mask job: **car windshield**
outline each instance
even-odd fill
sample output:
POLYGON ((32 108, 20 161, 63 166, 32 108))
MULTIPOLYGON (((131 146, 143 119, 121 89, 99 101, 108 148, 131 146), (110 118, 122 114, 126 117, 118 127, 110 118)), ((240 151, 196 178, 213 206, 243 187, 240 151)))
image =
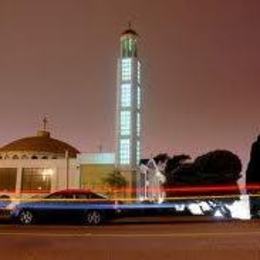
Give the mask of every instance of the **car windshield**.
POLYGON ((106 197, 99 194, 94 193, 90 192, 86 193, 76 193, 75 195, 77 200, 78 199, 103 199, 101 200, 106 199, 106 197))
POLYGON ((45 197, 45 199, 103 199, 101 200, 107 199, 106 197, 100 194, 95 193, 91 192, 77 192, 73 193, 56 193, 50 194, 45 197))
POLYGON ((68 194, 62 193, 53 193, 55 194, 51 194, 45 197, 47 199, 73 199, 73 194, 66 193, 68 194))

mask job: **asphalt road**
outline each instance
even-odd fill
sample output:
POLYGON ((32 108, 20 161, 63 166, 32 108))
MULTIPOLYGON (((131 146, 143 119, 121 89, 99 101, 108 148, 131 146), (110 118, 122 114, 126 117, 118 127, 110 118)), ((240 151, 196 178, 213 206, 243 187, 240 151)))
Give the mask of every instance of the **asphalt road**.
POLYGON ((57 260, 62 259, 88 259, 125 260, 132 259, 137 260, 150 259, 201 259, 244 259, 260 260, 260 221, 203 221, 200 219, 187 219, 181 218, 174 221, 167 220, 162 223, 155 222, 155 223, 148 222, 134 223, 128 222, 114 223, 103 226, 94 227, 65 225, 46 225, 22 226, 7 224, 0 224, 0 259, 24 259, 28 260, 33 259, 53 259, 57 260))

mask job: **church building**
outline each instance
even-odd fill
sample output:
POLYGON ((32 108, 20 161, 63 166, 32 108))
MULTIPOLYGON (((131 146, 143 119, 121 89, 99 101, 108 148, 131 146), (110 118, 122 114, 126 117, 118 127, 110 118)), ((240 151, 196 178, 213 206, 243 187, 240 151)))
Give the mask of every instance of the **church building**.
POLYGON ((18 197, 25 196, 43 195, 52 192, 63 189, 71 189, 76 188, 91 189, 98 192, 104 192, 104 178, 114 171, 120 171, 127 182, 130 190, 136 186, 136 175, 141 153, 141 100, 142 96, 141 79, 141 64, 138 58, 138 34, 130 27, 122 33, 120 39, 120 52, 118 60, 117 81, 117 89, 116 120, 115 130, 116 140, 116 151, 112 153, 82 153, 76 148, 60 140, 53 138, 47 128, 47 118, 43 122, 43 128, 37 132, 35 136, 26 137, 13 141, 6 145, 0 147, 0 196, 5 195, 18 197))

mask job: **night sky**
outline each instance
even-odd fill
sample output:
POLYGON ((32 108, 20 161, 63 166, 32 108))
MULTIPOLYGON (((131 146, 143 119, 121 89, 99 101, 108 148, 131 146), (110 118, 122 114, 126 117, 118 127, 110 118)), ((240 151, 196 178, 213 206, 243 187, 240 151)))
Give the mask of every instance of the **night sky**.
POLYGON ((49 127, 53 137, 69 142, 83 152, 98 152, 98 146, 102 143, 104 151, 114 151, 115 147, 116 69, 119 50, 119 36, 131 19, 134 29, 141 35, 139 52, 143 67, 142 75, 144 92, 143 137, 144 156, 161 152, 190 154, 193 158, 208 151, 216 149, 228 149, 238 154, 243 161, 247 163, 251 143, 260 131, 260 77, 259 73, 260 49, 260 0, 254 0, 115 0, 0 0, 0 101, 1 127, 0 144, 3 145, 18 138, 34 135, 41 126, 41 120, 46 115, 50 119, 49 127))

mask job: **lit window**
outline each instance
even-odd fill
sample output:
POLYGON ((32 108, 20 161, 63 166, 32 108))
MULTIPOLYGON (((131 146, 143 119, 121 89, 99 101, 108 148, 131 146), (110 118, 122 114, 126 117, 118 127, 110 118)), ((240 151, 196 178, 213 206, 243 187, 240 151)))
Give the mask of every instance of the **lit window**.
POLYGON ((138 63, 137 76, 138 83, 140 84, 141 80, 141 65, 139 61, 138 63))
POLYGON ((137 135, 140 136, 141 128, 141 122, 140 113, 137 113, 137 123, 136 128, 137 126, 136 131, 137 129, 137 135))
POLYGON ((131 125, 131 112, 129 111, 121 111, 120 116, 120 134, 123 135, 130 135, 131 125))
POLYGON ((131 37, 125 37, 122 42, 122 46, 121 44, 122 52, 121 50, 122 57, 137 57, 137 46, 136 46, 137 44, 136 39, 135 39, 131 37))
POLYGON ((136 159, 138 164, 139 164, 140 158, 140 141, 137 141, 136 150, 136 159))
POLYGON ((130 107, 131 105, 131 85, 129 84, 122 84, 121 87, 121 106, 124 107, 130 107))
POLYGON ((53 170, 48 168, 24 168, 22 171, 22 181, 21 190, 26 193, 35 192, 49 193, 51 188, 51 179, 53 174, 53 170))
POLYGON ((141 89, 139 86, 137 89, 137 106, 139 110, 141 107, 141 89))
POLYGON ((120 164, 129 164, 130 162, 130 140, 128 139, 121 139, 120 142, 120 164))
POLYGON ((129 59, 123 59, 122 62, 121 66, 122 72, 122 80, 127 81, 127 80, 131 80, 131 59, 127 58, 129 59))
POLYGON ((0 191, 11 192, 15 192, 16 182, 17 175, 17 171, 16 168, 0 168, 0 191))

